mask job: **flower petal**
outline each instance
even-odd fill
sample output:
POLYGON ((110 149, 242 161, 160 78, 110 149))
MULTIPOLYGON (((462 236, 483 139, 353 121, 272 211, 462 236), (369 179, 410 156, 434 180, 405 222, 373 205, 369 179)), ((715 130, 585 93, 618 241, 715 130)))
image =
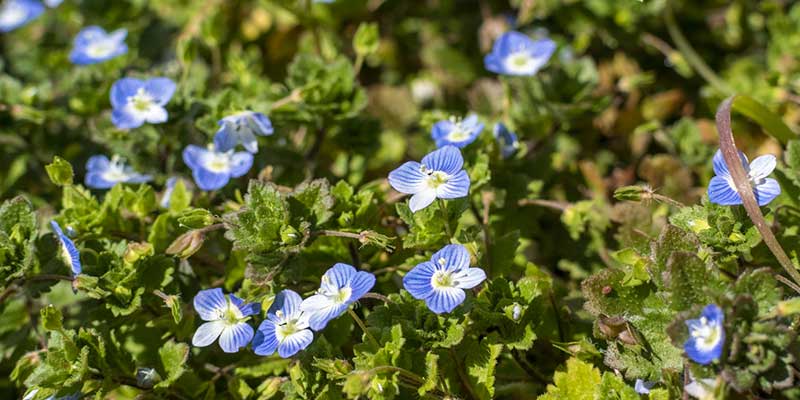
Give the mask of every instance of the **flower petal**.
POLYGON ((167 122, 168 118, 168 114, 165 108, 159 105, 154 104, 148 108, 145 112, 140 113, 141 117, 147 122, 155 124, 167 122))
POLYGON ((278 346, 278 341, 276 335, 276 326, 274 322, 270 320, 263 320, 261 323, 255 333, 252 344, 255 354, 263 356, 272 355, 276 350, 278 346))
MULTIPOLYGON (((730 173, 721 151, 721 149, 718 149, 713 158, 713 168, 716 175, 721 176, 730 176, 730 173)), ((745 170, 749 170, 747 158, 740 150, 739 154, 742 164, 745 168, 745 170)))
POLYGON ((432 188, 428 188, 413 195, 409 201, 409 207, 412 212, 415 212, 425 208, 431 204, 436 198, 436 190, 432 188))
POLYGON ((441 287, 437 288, 434 288, 430 296, 425 299, 426 304, 430 310, 437 314, 446 313, 450 312, 463 302, 466 297, 465 292, 461 289, 453 287, 441 287))
POLYGON ((781 194, 781 189, 778 183, 775 179, 770 178, 766 178, 761 184, 757 185, 754 189, 754 193, 759 205, 760 206, 764 206, 770 203, 774 199, 781 194))
POLYGON ((301 350, 306 348, 313 342, 313 334, 311 330, 305 329, 296 332, 284 338, 283 342, 278 345, 278 352, 281 358, 286 358, 291 357, 301 350))
POLYGON ((456 283, 456 287, 463 289, 471 289, 478 285, 486 279, 486 275, 484 271, 480 268, 468 268, 460 273, 458 276, 458 279, 456 283))
POLYGON ((208 150, 202 147, 194 145, 188 145, 184 150, 182 154, 183 161, 189 168, 193 170, 203 166, 202 159, 208 151, 208 150))
POLYGON ((332 302, 329 298, 323 295, 314 295, 302 301, 301 309, 308 317, 309 326, 316 331, 322 330, 330 320, 336 317, 344 311, 349 306, 338 306, 332 302))
POLYGON ((85 176, 84 183, 89 187, 95 189, 108 189, 113 187, 117 182, 111 181, 105 179, 102 172, 90 172, 85 176))
POLYGON ((227 173, 216 173, 208 170, 202 167, 193 170, 193 177, 197 185, 201 190, 208 191, 220 189, 228 183, 230 179, 230 175, 227 173))
POLYGON ((192 338, 192 345, 196 347, 206 347, 215 341, 221 334, 226 327, 226 322, 219 320, 218 321, 206 322, 199 327, 192 338))
POLYGON ((437 268, 443 268, 450 271, 463 269, 469 267, 471 259, 469 251, 463 245, 457 244, 451 244, 445 246, 431 256, 431 262, 435 264, 437 268), (439 261, 443 259, 444 261, 444 265, 439 261))
POLYGON ((275 321, 297 318, 301 312, 300 307, 303 300, 299 294, 289 289, 285 289, 278 293, 268 311, 268 316, 275 321), (278 318, 275 313, 279 310, 283 313, 283 318, 278 318))
POLYGON ((433 289, 431 281, 436 268, 435 264, 429 261, 426 261, 416 266, 407 273, 403 278, 403 286, 415 299, 425 299, 432 294, 433 289))
POLYGON ((163 106, 167 104, 173 95, 176 89, 176 84, 169 78, 158 77, 156 78, 151 78, 144 83, 144 90, 153 97, 153 101, 159 106, 163 106))
POLYGON ((325 272, 323 281, 329 283, 324 287, 328 290, 336 290, 348 286, 353 277, 357 272, 353 266, 342 263, 337 263, 325 272))
POLYGON ((776 157, 770 154, 766 154, 756 158, 750 163, 749 168, 749 177, 754 180, 759 180, 765 178, 772 173, 776 166, 777 162, 776 157))
POLYGON ((252 166, 253 162, 253 155, 248 152, 237 152, 232 155, 230 169, 230 176, 236 178, 240 177, 244 175, 249 171, 252 166))
POLYGON ((235 148, 239 140, 238 136, 233 126, 229 123, 223 120, 219 120, 220 129, 216 133, 213 140, 216 150, 224 152, 235 148))
POLYGON ((451 199, 464 197, 468 195, 471 183, 468 175, 465 170, 461 170, 453 176, 449 178, 446 183, 436 188, 436 195, 438 198, 451 199))
POLYGON ((86 167, 86 171, 97 171, 102 172, 108 169, 110 165, 110 160, 104 155, 96 155, 91 157, 87 160, 86 167))
POLYGON ((126 108, 119 108, 114 110, 113 108, 111 118, 112 122, 117 128, 122 129, 132 129, 137 128, 144 124, 145 120, 141 114, 133 113, 129 112, 126 108))
POLYGON ((213 288, 199 291, 193 300, 194 307, 201 318, 206 321, 212 321, 217 320, 221 311, 227 310, 228 305, 223 292, 221 288, 213 288))
POLYGON ((425 189, 426 185, 425 182, 426 174, 421 171, 422 164, 414 161, 409 161, 389 173, 388 180, 390 185, 399 192, 407 194, 413 194, 425 189))
POLYGON ((260 303, 249 303, 245 304, 244 300, 241 299, 233 294, 230 294, 229 297, 230 301, 241 311, 243 316, 248 316, 255 315, 260 313, 260 307, 261 307, 260 303))
POLYGON ((365 271, 358 271, 352 278, 349 284, 351 289, 351 295, 347 303, 352 303, 358 300, 362 297, 374 286, 376 279, 374 275, 365 271))
POLYGON ((429 169, 436 171, 441 171, 453 176, 463 168, 463 158, 459 149, 454 146, 445 146, 430 153, 423 158, 421 163, 429 169))
POLYGON ((240 348, 248 346, 254 335, 253 328, 248 324, 244 322, 242 322, 232 325, 227 325, 220 335, 219 343, 224 352, 229 353, 236 353, 240 348))
POLYGON ((709 200, 713 203, 721 205, 738 205, 743 203, 737 191, 734 189, 726 178, 722 176, 714 176, 709 183, 708 192, 709 200))
POLYGON ((124 108, 128 103, 128 98, 136 94, 139 88, 144 87, 145 83, 144 81, 134 78, 123 78, 114 82, 110 91, 110 99, 113 109, 119 109, 124 108))

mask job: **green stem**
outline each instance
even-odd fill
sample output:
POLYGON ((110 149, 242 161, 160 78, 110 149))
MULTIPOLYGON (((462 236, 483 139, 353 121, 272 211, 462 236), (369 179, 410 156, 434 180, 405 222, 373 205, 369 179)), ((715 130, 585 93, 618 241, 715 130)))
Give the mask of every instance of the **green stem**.
POLYGON ((734 94, 733 89, 716 74, 702 59, 693 48, 681 31, 675 19, 672 8, 671 1, 666 1, 666 8, 664 17, 666 26, 669 34, 678 49, 686 60, 694 70, 717 90, 725 95, 730 95, 734 94))
POLYGON ((439 208, 442 214, 443 214, 443 218, 445 229, 449 242, 452 241, 453 237, 449 221, 449 215, 447 209, 446 203, 444 199, 439 198, 438 201, 439 208))
POLYGON ((796 284, 800 284, 800 274, 785 252, 767 224, 756 199, 748 176, 740 160, 739 153, 734 141, 731 125, 731 111, 735 96, 731 96, 721 103, 716 113, 716 124, 719 136, 721 152, 731 174, 736 190, 742 199, 742 203, 748 215, 761 235, 763 240, 786 272, 796 284))
POLYGON ((357 314, 350 308, 348 308, 348 312, 353 319, 359 326, 364 333, 374 346, 379 349, 381 347, 379 343, 375 338, 368 330, 365 324, 357 314))

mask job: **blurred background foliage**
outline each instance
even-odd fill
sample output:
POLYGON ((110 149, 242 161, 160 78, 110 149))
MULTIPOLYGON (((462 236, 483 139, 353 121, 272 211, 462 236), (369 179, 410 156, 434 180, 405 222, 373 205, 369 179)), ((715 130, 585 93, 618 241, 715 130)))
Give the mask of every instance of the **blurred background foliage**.
MULTIPOLYGON (((404 239, 396 254, 369 249, 360 257, 375 266, 408 266, 425 258, 413 251, 443 242, 434 228, 417 228, 433 216, 416 221, 379 203, 394 201, 384 178, 404 160, 419 159, 434 148, 429 129, 438 119, 475 112, 488 122, 504 121, 521 138, 522 150, 509 160, 490 153, 492 138, 486 133, 464 151, 473 183, 470 199, 461 204, 461 242, 477 244, 482 263, 510 282, 495 281, 475 302, 498 308, 498 299, 542 299, 536 344, 519 345, 512 358, 533 378, 517 379, 518 370, 501 363, 491 390, 474 396, 520 398, 544 391, 555 371, 573 354, 567 370, 630 396, 629 391, 604 365, 624 371, 634 364, 613 341, 603 363, 590 339, 599 319, 619 305, 592 305, 591 286, 618 285, 609 272, 594 276, 581 291, 581 282, 602 270, 636 263, 616 250, 634 248, 646 255, 669 223, 690 232, 698 219, 719 228, 713 233, 694 230, 717 264, 735 272, 742 257, 751 265, 775 265, 742 211, 700 202, 712 173, 710 160, 718 145, 712 116, 718 103, 732 93, 748 94, 776 114, 795 132, 800 124, 800 3, 778 0, 691 1, 673 0, 484 0, 340 0, 327 4, 298 1, 67 0, 24 28, 0 36, 0 197, 26 196, 43 222, 62 210, 79 229, 82 209, 98 208, 50 182, 44 167, 58 156, 70 161, 80 182, 85 161, 93 154, 120 154, 142 172, 153 174, 159 189, 170 175, 191 177, 179 154, 185 145, 209 143, 220 118, 243 108, 268 113, 277 133, 263 140, 251 172, 214 195, 195 193, 194 206, 218 215, 248 204, 248 177, 273 182, 286 197, 296 196, 293 187, 313 177, 346 182, 329 188, 337 203, 335 224, 372 229, 404 239), (120 132, 110 123, 109 85, 122 76, 169 76, 179 88, 168 107, 169 122, 120 132), (511 29, 556 40, 559 48, 547 67, 532 78, 497 77, 483 68, 483 57, 500 34, 511 29), (75 33, 88 24, 128 29, 128 55, 92 66, 71 66, 67 57, 75 33), (644 183, 662 195, 693 206, 674 213, 665 202, 614 202, 615 188, 644 183), (494 243, 479 242, 481 225, 490 229, 494 243), (519 288, 529 278, 536 289, 519 288)), ((0 326, 0 397, 20 397, 17 377, 37 362, 39 308, 48 303, 60 305, 73 321, 90 320, 99 325, 108 314, 87 315, 65 285, 34 287, 28 300, 4 303, 0 326)), ((211 380, 210 397, 218 392, 238 398, 261 398, 290 377, 296 386, 285 395, 303 397, 350 367, 319 362, 305 372, 283 361, 236 366, 237 356, 214 354, 191 360, 195 375, 184 387, 211 380)), ((251 294, 268 293, 254 271, 245 271, 245 261, 271 264, 244 251, 234 252, 219 234, 196 256, 215 269, 200 278, 251 294)), ((138 324, 129 334, 147 341, 106 338, 108 346, 134 353, 138 364, 156 365, 189 350, 159 339, 166 331, 138 324)), ((147 237, 159 254, 181 233, 211 224, 179 209, 147 237)), ((783 153, 782 145, 746 119, 734 120, 738 146, 748 154, 783 153)), ((776 217, 790 226, 798 220, 796 156, 779 169, 780 183, 789 182, 776 217)), ((303 257, 314 272, 336 257, 350 259, 351 251, 323 237, 303 257)), ((414 309, 398 294, 394 304, 370 314, 370 324, 398 314, 414 318, 414 309)), ((99 244, 110 231, 137 232, 153 222, 143 219, 130 225, 93 227, 99 244)), ((155 193, 118 188, 114 194, 126 207, 155 193)), ((89 269, 109 256, 123 268, 124 242, 88 261, 89 269)), ((105 311, 122 316, 142 306, 124 296, 105 311)), ((358 360, 359 350, 331 338, 319 347, 344 348, 359 367, 376 361, 358 360)), ((305 269, 290 269, 283 279, 313 288, 305 269)), ((790 253, 800 250, 794 231, 787 229, 779 235, 790 253)), ((660 365, 626 373, 626 379, 660 376, 660 365)), ((651 295, 639 293, 639 300, 669 297, 672 291, 659 283, 651 295)), ((54 255, 56 245, 41 238, 40 260, 54 255)), ((190 320, 171 330, 180 339, 194 330, 190 320)), ((169 264, 175 274, 185 266, 163 256, 146 262, 169 264)), ((350 377, 344 388, 358 395, 369 392, 350 377)), ((477 342, 496 326, 461 344, 494 352, 477 342)), ((199 286, 195 281, 182 287, 187 304, 199 286)), ((122 384, 115 393, 120 399, 140 393, 122 384)), ((667 317, 651 330, 666 341, 667 317)), ((450 320, 429 322, 431 329, 447 332, 450 320)), ((672 347, 670 366, 680 365, 680 352, 672 347)), ((259 257, 273 257, 272 248, 258 247, 259 257)), ((109 207, 105 212, 125 218, 126 211, 109 207)), ((665 374, 663 379, 681 382, 682 376, 665 374)), ((431 338, 417 337, 420 343, 436 342, 431 338)), ((160 367, 162 379, 173 373, 160 367)))

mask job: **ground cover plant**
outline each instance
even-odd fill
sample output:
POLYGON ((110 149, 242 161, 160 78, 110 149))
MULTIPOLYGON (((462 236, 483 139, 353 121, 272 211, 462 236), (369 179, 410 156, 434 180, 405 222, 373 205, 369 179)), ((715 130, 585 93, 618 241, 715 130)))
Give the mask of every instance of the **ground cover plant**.
POLYGON ((0 397, 34 399, 359 399, 739 399, 800 399, 800 259, 800 3, 778 0, 546 0, 351 0, 201 1, 3 0, 0 13, 0 397))

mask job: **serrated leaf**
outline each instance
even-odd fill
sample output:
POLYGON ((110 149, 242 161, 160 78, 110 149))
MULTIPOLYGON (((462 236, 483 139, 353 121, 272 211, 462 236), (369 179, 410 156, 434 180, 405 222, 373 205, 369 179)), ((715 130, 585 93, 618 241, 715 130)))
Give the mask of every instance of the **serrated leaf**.
POLYGON ((73 169, 70 163, 60 157, 55 156, 52 163, 45 166, 46 171, 51 181, 55 184, 59 186, 71 185, 73 182, 73 178, 74 174, 73 169))

